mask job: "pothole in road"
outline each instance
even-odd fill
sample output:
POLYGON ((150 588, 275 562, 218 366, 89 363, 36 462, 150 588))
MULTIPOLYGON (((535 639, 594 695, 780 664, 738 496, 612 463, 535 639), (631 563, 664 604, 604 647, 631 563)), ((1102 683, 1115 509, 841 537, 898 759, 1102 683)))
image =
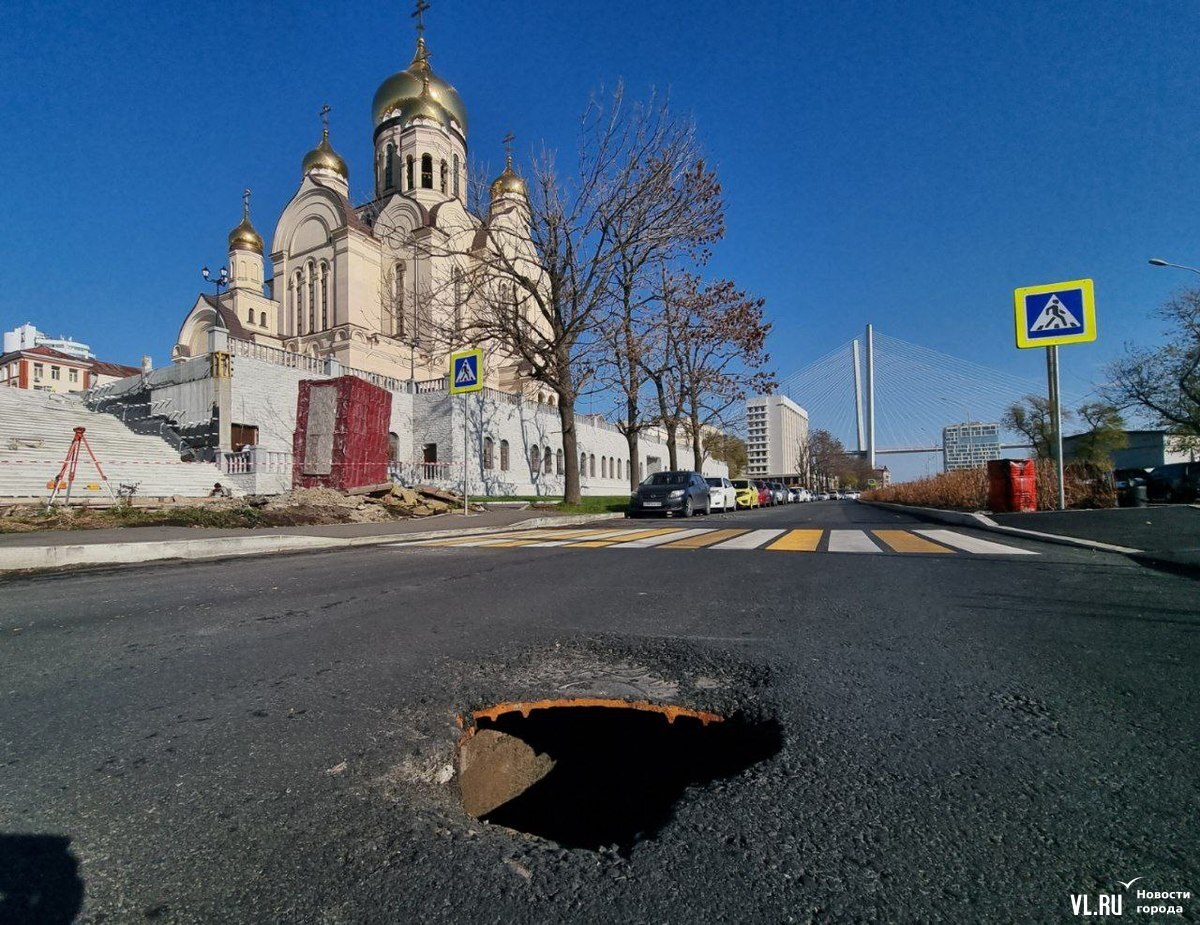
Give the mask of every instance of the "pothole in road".
POLYGON ((641 840, 653 838, 667 821, 688 787, 730 777, 776 754, 782 746, 782 730, 775 721, 752 723, 736 715, 730 717, 672 706, 591 699, 504 704, 472 714, 472 725, 459 743, 458 770, 464 810, 482 820, 557 842, 565 847, 595 849, 616 844, 622 850, 641 840))

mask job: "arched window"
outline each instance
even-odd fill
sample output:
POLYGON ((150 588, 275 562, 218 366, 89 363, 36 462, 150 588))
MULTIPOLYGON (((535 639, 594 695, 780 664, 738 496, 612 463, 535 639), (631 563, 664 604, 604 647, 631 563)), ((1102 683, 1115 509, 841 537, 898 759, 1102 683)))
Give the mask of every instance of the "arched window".
POLYGON ((322 262, 320 266, 320 289, 321 311, 321 330, 328 330, 329 324, 328 285, 329 267, 327 263, 322 262))
POLYGON ((248 310, 247 319, 247 323, 252 324, 254 323, 254 312, 252 308, 248 310))
POLYGON ((546 446, 543 453, 543 472, 546 474, 552 474, 552 451, 550 447, 546 446))
POLYGON ((293 278, 294 305, 295 311, 295 334, 298 336, 304 334, 303 324, 304 302, 303 298, 302 277, 301 271, 297 270, 293 278))
POLYGON ((394 336, 404 337, 406 330, 406 324, 405 263, 397 262, 394 267, 393 274, 393 287, 392 304, 388 313, 389 317, 383 329, 389 332, 394 336))
POLYGON ((502 440, 500 444, 500 467, 501 471, 509 471, 510 466, 509 453, 509 442, 506 440, 502 440))
POLYGON ((452 179, 453 185, 453 196, 457 198, 460 194, 460 162, 458 154, 454 154, 453 159, 453 175, 452 179))
POLYGON ((494 443, 491 437, 485 437, 483 445, 483 469, 490 470, 494 469, 494 443))
POLYGON ((601 475, 604 479, 608 477, 608 459, 606 456, 602 456, 601 461, 601 475))
POLYGON ((562 475, 564 472, 564 456, 563 451, 560 449, 556 451, 555 469, 556 475, 562 475))
POLYGON ((422 188, 433 189, 433 159, 431 154, 423 154, 421 160, 421 184, 422 188))
POLYGON ((443 158, 440 163, 440 190, 443 194, 447 193, 448 187, 448 167, 446 162, 443 158))
POLYGON ((308 310, 307 329, 310 333, 316 330, 316 270, 313 262, 309 261, 306 266, 306 281, 308 305, 308 310))
POLYGON ((619 479, 623 478, 622 471, 622 460, 617 459, 617 469, 616 478, 619 479))
POLYGON ((266 328, 267 326, 267 316, 265 312, 261 312, 260 315, 260 326, 266 328))
POLYGON ((385 190, 393 188, 394 183, 394 175, 393 170, 395 151, 395 146, 389 143, 386 148, 384 170, 384 178, 383 187, 385 190))
POLYGON ((461 330, 463 322, 463 304, 464 300, 463 285, 463 276, 460 270, 456 267, 452 272, 453 286, 453 318, 454 330, 457 332, 461 330))
POLYGON ((596 474, 596 459, 594 454, 591 454, 589 458, 589 477, 595 478, 596 474))
POLYGON ((414 188, 414 159, 411 154, 407 156, 406 169, 406 189, 410 190, 414 188))
POLYGON ((541 464, 541 451, 539 447, 535 445, 530 450, 530 463, 531 473, 535 476, 539 472, 541 464))
POLYGON ((580 477, 586 477, 587 471, 587 453, 581 453, 580 460, 579 473, 580 477))

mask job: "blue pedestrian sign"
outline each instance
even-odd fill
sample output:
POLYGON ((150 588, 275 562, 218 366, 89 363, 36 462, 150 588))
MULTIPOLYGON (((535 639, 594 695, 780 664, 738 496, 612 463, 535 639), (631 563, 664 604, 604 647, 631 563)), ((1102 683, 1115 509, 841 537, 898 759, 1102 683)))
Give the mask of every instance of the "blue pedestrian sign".
POLYGON ((450 361, 450 394, 457 394, 478 391, 483 388, 483 358, 481 349, 472 349, 451 354, 450 361))
POLYGON ((1093 285, 1091 278, 1060 283, 1019 288, 1013 293, 1016 319, 1016 340, 1018 348, 1035 348, 1093 341, 1097 338, 1093 285))

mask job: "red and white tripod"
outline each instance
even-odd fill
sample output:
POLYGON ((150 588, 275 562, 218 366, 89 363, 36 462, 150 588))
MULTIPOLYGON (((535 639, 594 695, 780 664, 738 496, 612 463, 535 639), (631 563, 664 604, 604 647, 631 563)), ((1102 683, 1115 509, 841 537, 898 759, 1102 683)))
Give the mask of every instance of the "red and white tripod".
POLYGON ((81 446, 85 448, 103 483, 113 501, 117 499, 102 468, 84 435, 85 427, 74 427, 74 436, 58 474, 46 487, 53 490, 46 506, 53 506, 60 490, 66 489, 63 504, 69 504, 72 489, 79 461, 81 446))

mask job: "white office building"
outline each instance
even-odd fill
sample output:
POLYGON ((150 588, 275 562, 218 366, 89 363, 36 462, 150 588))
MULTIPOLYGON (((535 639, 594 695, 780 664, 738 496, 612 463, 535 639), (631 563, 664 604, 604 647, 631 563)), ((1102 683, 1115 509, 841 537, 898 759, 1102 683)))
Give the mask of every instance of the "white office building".
POLYGON ((798 469, 798 453, 808 434, 808 413, 785 395, 755 396, 747 401, 747 476, 753 478, 794 475, 798 469))
POLYGON ((943 451, 944 471, 978 468, 989 461, 1001 458, 1000 424, 996 423, 964 422, 944 427, 943 432, 943 451))

